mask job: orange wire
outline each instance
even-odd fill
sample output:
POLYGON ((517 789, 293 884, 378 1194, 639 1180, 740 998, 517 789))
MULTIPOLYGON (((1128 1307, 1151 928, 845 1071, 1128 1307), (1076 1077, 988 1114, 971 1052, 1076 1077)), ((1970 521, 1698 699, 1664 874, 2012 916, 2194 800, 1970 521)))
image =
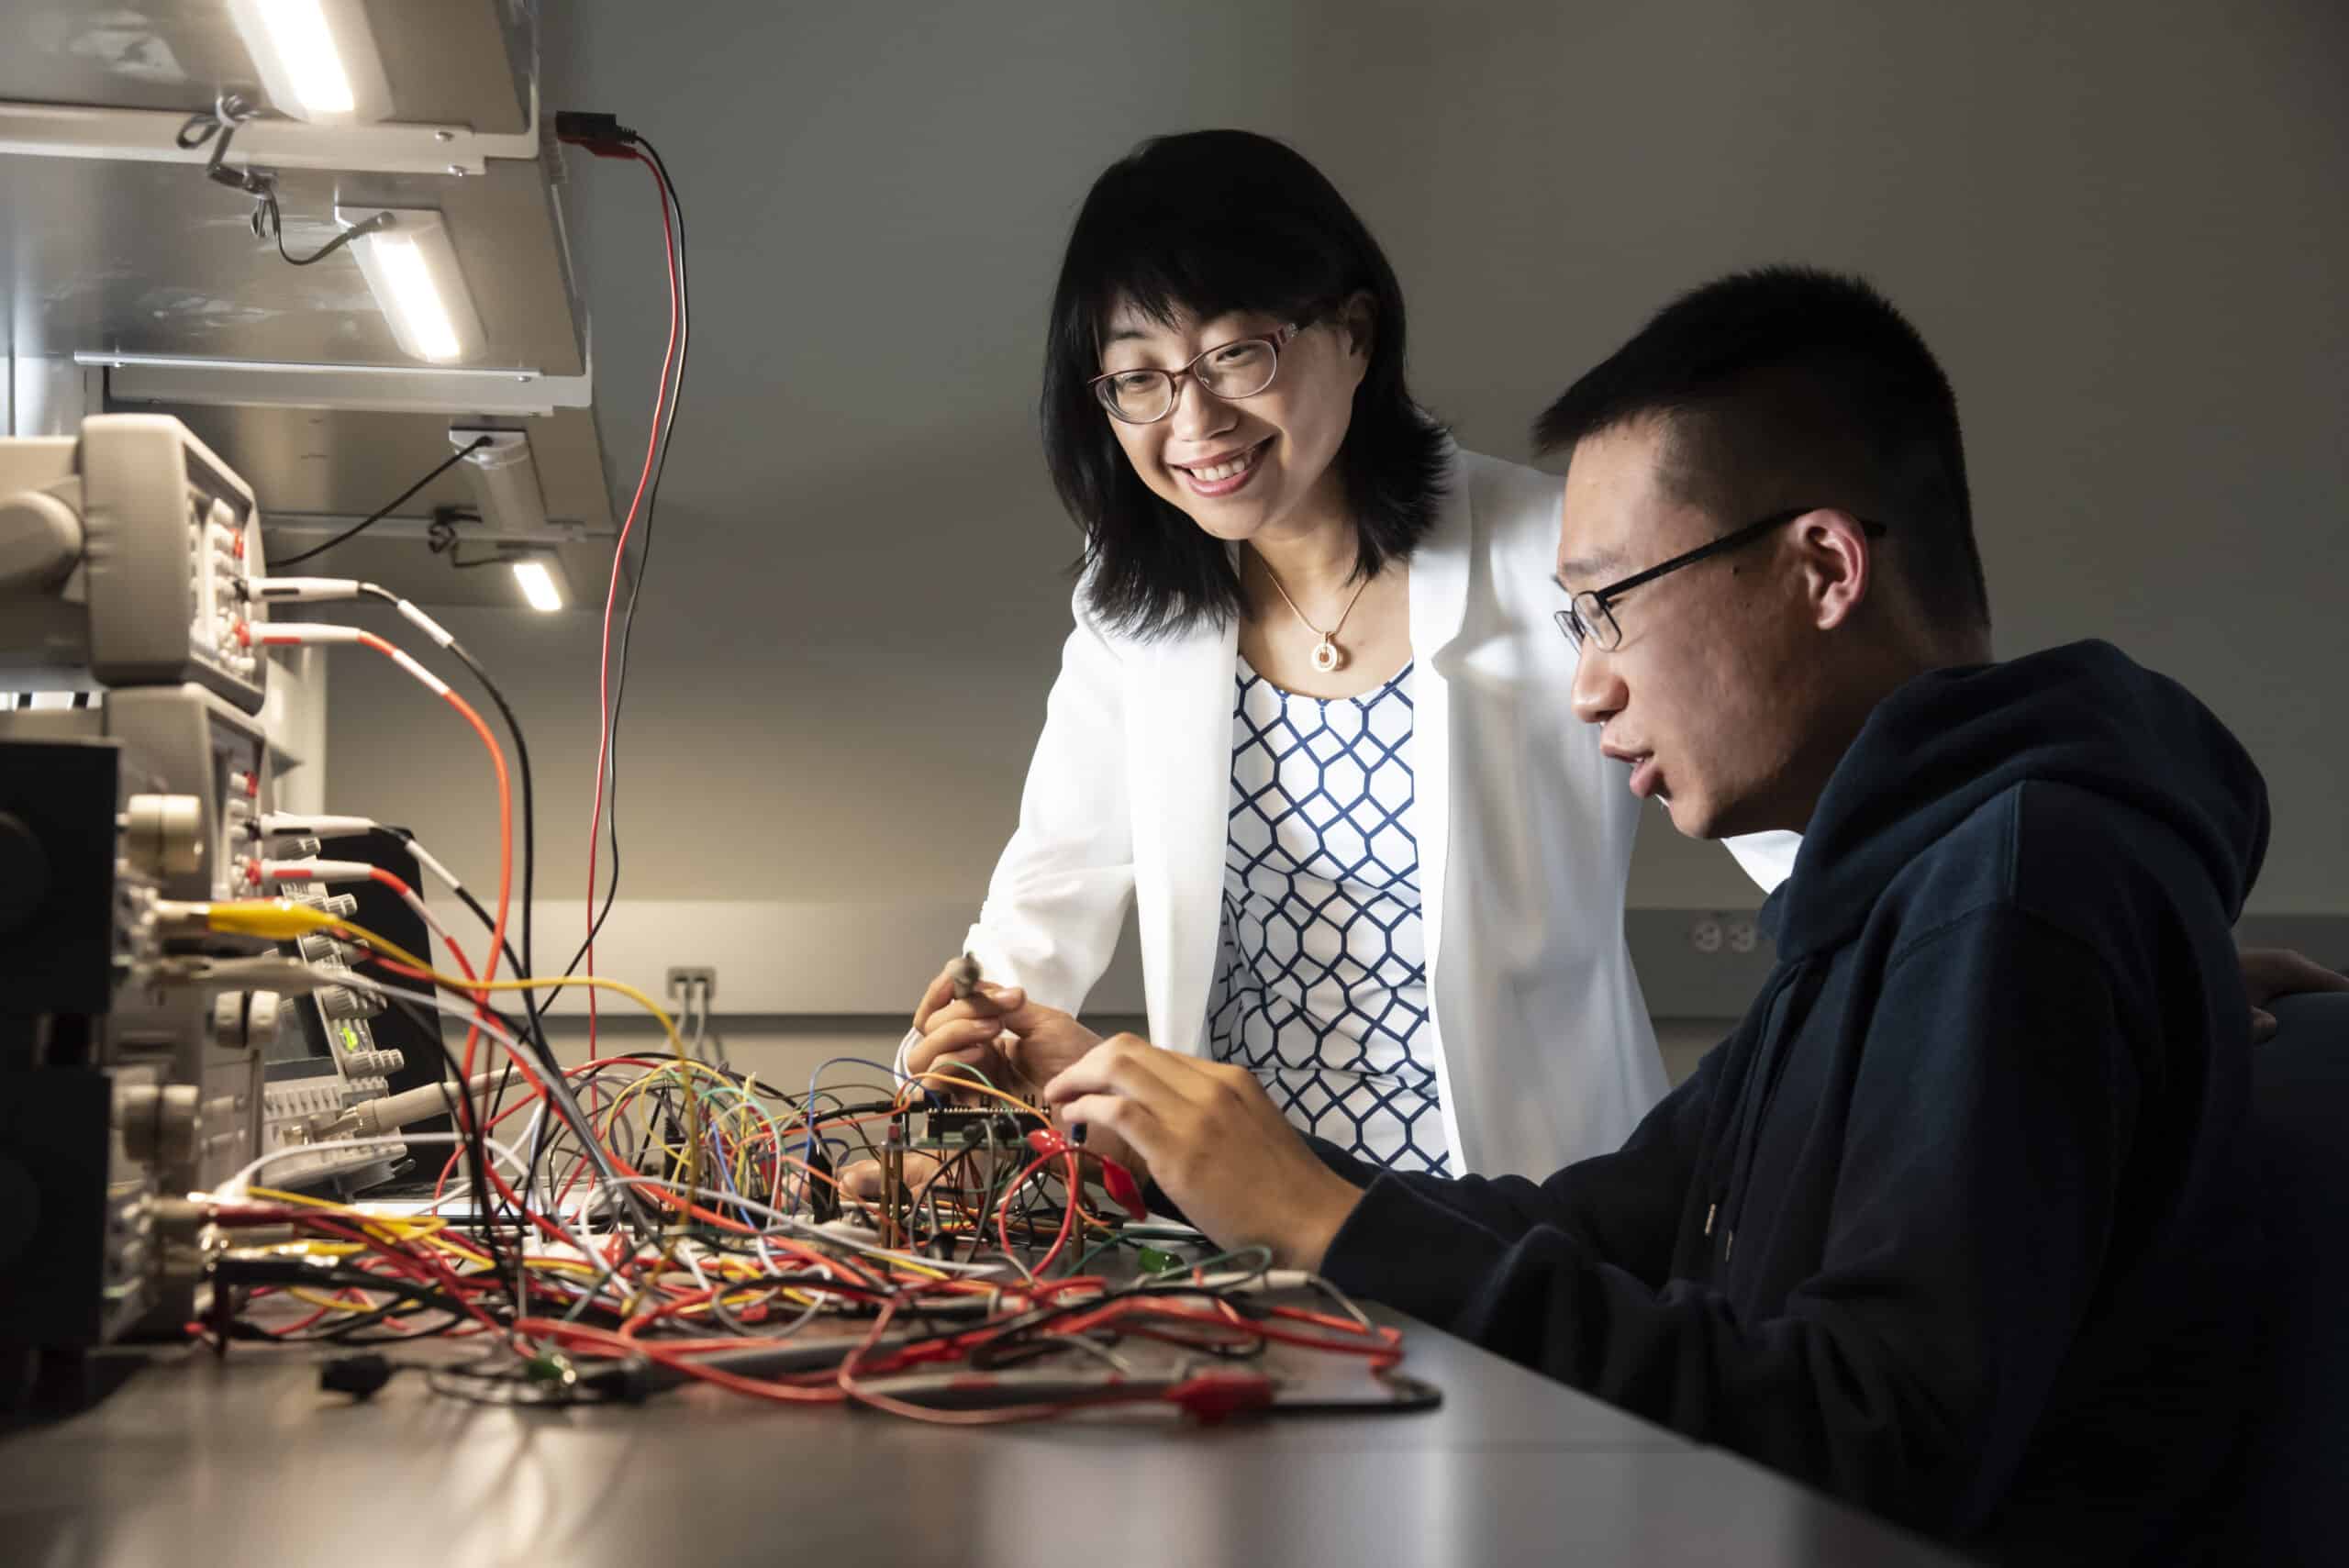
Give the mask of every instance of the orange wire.
MULTIPOLYGON (((495 980, 505 942, 511 895, 513 837, 511 785, 507 763, 500 745, 475 708, 441 682, 437 694, 457 710, 475 730, 491 755, 497 785, 500 847, 499 887, 489 954, 481 979, 495 980)), ((413 662, 386 639, 362 629, 356 639, 408 669, 413 662)), ((477 1025, 469 1028, 462 1058, 462 1076, 471 1079, 480 1031, 477 1025)))

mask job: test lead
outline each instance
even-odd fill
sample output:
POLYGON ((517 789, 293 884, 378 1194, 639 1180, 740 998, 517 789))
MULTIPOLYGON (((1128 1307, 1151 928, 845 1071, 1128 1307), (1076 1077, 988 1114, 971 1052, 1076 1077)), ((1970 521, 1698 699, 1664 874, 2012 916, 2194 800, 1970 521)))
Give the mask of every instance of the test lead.
POLYGON ((980 979, 981 970, 974 955, 965 951, 951 966, 949 971, 953 997, 957 1000, 968 1000, 974 992, 980 979))

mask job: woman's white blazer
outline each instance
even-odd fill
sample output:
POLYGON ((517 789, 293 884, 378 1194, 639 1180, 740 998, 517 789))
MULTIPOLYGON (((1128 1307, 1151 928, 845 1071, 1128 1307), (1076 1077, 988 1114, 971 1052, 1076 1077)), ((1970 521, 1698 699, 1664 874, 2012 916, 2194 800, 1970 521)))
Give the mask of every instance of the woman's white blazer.
MULTIPOLYGON (((1553 621, 1562 484, 1552 474, 1454 450, 1438 522, 1409 562, 1415 804, 1408 821, 1417 840, 1437 1074, 1454 1172, 1546 1173, 1571 1161, 1614 1151, 1665 1089, 1665 1076, 1623 935, 1626 882, 1638 812, 1622 768, 1601 756, 1596 728, 1575 721, 1568 699, 1575 655, 1553 621)), ((1232 624, 1142 642, 1097 625, 1080 595, 1019 813, 966 945, 990 978, 1019 985, 1042 1003, 1076 1013, 1110 960, 1130 907, 1137 910, 1151 1040, 1168 1049, 1201 1054, 1220 929, 1230 803, 1237 630, 1232 624)), ((1784 873, 1796 836, 1769 834, 1731 845, 1765 886, 1784 873)))

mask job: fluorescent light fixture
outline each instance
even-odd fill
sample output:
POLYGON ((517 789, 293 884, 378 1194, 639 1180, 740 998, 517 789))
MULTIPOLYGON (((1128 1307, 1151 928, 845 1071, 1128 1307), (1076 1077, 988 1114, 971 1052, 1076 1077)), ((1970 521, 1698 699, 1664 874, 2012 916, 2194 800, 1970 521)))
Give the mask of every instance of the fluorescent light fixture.
POLYGON ((563 608, 564 600, 554 572, 547 562, 535 559, 515 561, 513 567, 515 577, 529 607, 540 612, 554 612, 563 608))
POLYGON ((528 536, 543 532, 549 525, 540 481, 527 432, 471 425, 452 426, 448 434, 451 444, 466 453, 462 467, 473 491, 483 519, 488 528, 501 534, 528 536))
POLYGON ((378 269, 385 284, 385 309, 408 328, 404 336, 414 339, 413 352, 429 361, 446 361, 459 357, 461 345, 451 318, 434 284, 424 257, 411 238, 393 235, 376 245, 378 269))
POLYGON ((373 218, 385 217, 385 224, 353 239, 351 246, 402 351, 418 359, 440 364, 479 354, 485 339, 481 320, 465 284, 444 217, 437 211, 422 209, 338 208, 334 216, 346 228, 356 228, 373 218))
POLYGON ((365 14, 363 0, 229 0, 230 17, 262 78, 263 88, 274 106, 288 117, 315 123, 343 124, 384 120, 395 107, 389 83, 365 14))

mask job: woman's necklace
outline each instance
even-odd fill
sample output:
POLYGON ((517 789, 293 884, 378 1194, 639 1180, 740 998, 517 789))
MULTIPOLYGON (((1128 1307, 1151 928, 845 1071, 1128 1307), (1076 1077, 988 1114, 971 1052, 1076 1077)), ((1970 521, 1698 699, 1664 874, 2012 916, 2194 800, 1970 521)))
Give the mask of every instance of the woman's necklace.
POLYGON ((1315 626, 1297 606, 1280 582, 1276 573, 1265 562, 1265 571, 1280 595, 1302 624, 1318 637, 1319 640, 1311 654, 1311 663, 1316 671, 1325 673, 1336 672, 1343 667, 1347 658, 1334 639, 1370 580, 1366 575, 1359 585, 1334 626, 1325 630, 1315 626))

